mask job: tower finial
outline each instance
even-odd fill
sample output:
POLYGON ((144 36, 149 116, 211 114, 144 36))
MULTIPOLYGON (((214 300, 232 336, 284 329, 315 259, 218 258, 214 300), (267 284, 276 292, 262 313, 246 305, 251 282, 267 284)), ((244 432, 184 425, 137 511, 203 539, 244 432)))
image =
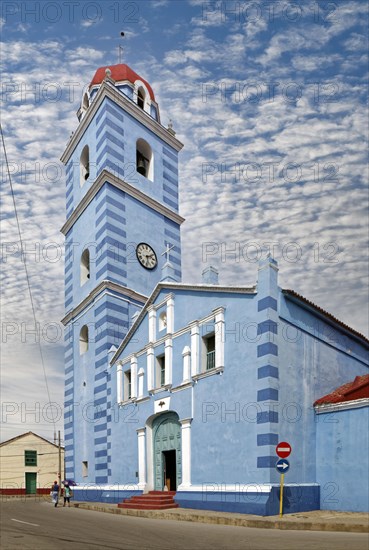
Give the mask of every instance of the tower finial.
MULTIPOLYGON (((118 61, 120 65, 122 62, 123 51, 124 51, 123 47, 120 43, 118 46, 118 61)), ((121 31, 120 36, 123 38, 125 35, 124 31, 121 31)))

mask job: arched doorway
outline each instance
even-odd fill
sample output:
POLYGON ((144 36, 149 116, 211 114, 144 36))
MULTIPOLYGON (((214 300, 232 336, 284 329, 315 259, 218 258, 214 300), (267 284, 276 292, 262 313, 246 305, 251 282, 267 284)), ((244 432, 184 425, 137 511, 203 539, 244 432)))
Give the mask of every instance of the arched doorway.
POLYGON ((153 447, 154 469, 154 486, 155 490, 163 490, 164 486, 167 486, 168 490, 175 491, 181 482, 182 475, 181 444, 181 426, 178 420, 178 415, 173 412, 158 416, 153 422, 152 428, 153 432, 153 447))

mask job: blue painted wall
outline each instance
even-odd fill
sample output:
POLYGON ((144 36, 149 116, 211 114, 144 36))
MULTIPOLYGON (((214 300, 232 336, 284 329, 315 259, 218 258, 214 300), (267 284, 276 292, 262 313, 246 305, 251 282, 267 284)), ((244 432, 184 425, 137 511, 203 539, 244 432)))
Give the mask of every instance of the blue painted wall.
MULTIPOLYGON (((134 313, 141 309, 145 299, 160 279, 165 260, 163 254, 167 244, 173 246, 169 258, 175 269, 175 280, 181 280, 181 266, 180 225, 106 181, 66 234, 65 293, 65 311, 70 314, 84 300, 88 299, 83 308, 67 322, 65 337, 65 424, 66 474, 82 483, 107 484, 112 477, 112 426, 117 420, 112 402, 108 351, 113 346, 118 346, 127 332, 134 313), (145 241, 155 249, 159 265, 149 272, 136 261, 136 245, 145 241), (90 277, 81 285, 80 262, 82 253, 87 247, 90 253, 90 277), (80 330, 85 324, 89 330, 89 347, 86 353, 80 354, 80 330), (103 280, 120 285, 116 290, 105 290, 91 299, 91 294, 103 280), (132 298, 129 288, 144 296, 141 300, 132 298), (88 475, 82 476, 82 462, 88 462, 88 475)), ((104 169, 167 207, 174 213, 178 212, 178 152, 113 101, 105 97, 97 112, 86 128, 66 164, 66 214, 68 220, 104 169), (136 171, 136 140, 144 138, 153 150, 154 178, 151 182, 136 171), (80 159, 82 151, 87 144, 89 148, 89 179, 80 183, 80 159)))
POLYGON ((369 482, 368 454, 369 444, 369 406, 316 415, 316 424, 317 432, 316 436, 317 446, 316 457, 317 479, 321 487, 321 496, 320 505, 321 509, 358 512, 369 512, 369 496, 368 492, 369 482))

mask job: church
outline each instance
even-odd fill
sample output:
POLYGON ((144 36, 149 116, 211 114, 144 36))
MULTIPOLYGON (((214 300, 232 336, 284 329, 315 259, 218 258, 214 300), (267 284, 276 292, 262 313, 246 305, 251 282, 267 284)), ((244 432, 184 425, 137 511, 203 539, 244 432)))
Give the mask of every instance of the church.
POLYGON ((278 442, 288 442, 292 448, 285 478, 285 512, 319 509, 367 509, 364 493, 353 502, 342 491, 334 502, 330 483, 340 485, 349 455, 338 453, 344 439, 346 450, 358 445, 365 456, 363 471, 349 479, 359 493, 368 477, 367 461, 369 394, 369 340, 293 290, 279 287, 277 262, 270 256, 260 261, 255 285, 222 285, 217 270, 209 265, 204 269, 201 280, 192 284, 181 283, 181 225, 184 221, 179 212, 178 154, 183 147, 171 125, 162 126, 159 107, 150 84, 124 63, 99 68, 83 92, 77 116, 79 123, 61 158, 66 168, 66 221, 62 228, 66 245, 65 286, 65 477, 76 480, 75 495, 77 499, 113 502, 126 507, 150 507, 140 495, 165 495, 181 507, 268 515, 278 513, 280 472, 276 468, 278 442), (322 399, 335 389, 352 382, 343 404, 322 399))

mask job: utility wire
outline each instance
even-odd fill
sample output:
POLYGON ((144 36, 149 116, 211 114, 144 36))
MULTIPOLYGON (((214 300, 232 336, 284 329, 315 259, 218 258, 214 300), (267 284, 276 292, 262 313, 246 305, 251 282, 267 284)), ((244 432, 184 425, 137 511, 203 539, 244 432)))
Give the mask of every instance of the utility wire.
MULTIPOLYGON (((27 282, 33 316, 35 327, 37 327, 37 323, 36 316, 28 271, 27 266, 26 260, 26 256, 23 252, 24 248, 19 221, 15 198, 9 166, 3 131, 1 123, 0 124, 0 129, 5 159, 11 192, 13 203, 18 232, 21 249, 21 260, 23 260, 27 282)), ((45 366, 43 354, 41 345, 40 338, 38 338, 38 344, 41 360, 46 388, 49 401, 51 404, 51 399, 45 366)), ((53 419, 54 430, 56 427, 55 420, 53 419)))

